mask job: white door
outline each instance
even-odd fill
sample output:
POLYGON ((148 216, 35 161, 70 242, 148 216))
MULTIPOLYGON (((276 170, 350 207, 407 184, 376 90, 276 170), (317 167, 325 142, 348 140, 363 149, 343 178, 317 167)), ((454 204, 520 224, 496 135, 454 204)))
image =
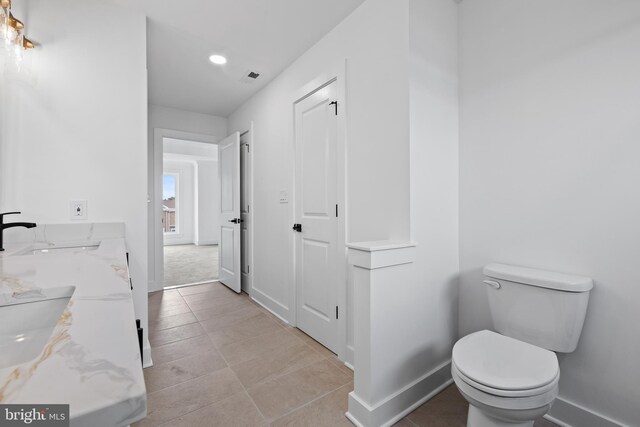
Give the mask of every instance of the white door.
POLYGON ((251 243, 250 239, 252 223, 250 201, 251 203, 251 148, 249 144, 250 135, 247 131, 240 136, 241 151, 240 149, 241 199, 241 254, 242 276, 241 283, 243 292, 250 294, 251 290, 251 243))
POLYGON ((220 211, 219 265, 219 281, 236 292, 241 293, 241 244, 240 187, 240 134, 236 132, 219 143, 218 148, 219 153, 220 211))
POLYGON ((310 94, 305 98, 295 104, 295 141, 296 163, 295 200, 295 263, 297 326, 302 330, 331 350, 336 351, 338 339, 337 286, 338 244, 337 165, 337 84, 335 81, 310 94))

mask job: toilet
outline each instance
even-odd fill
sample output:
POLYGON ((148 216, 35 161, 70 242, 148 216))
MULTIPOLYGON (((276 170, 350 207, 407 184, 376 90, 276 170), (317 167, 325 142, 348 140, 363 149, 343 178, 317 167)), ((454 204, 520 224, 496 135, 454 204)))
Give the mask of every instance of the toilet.
POLYGON ((501 264, 489 264, 482 270, 486 278, 482 283, 486 288, 495 331, 483 330, 463 337, 454 346, 452 353, 452 376, 458 389, 469 403, 467 427, 531 427, 536 419, 547 413, 557 396, 560 373, 556 352, 569 354, 575 350, 582 330, 593 280, 585 277, 501 264))

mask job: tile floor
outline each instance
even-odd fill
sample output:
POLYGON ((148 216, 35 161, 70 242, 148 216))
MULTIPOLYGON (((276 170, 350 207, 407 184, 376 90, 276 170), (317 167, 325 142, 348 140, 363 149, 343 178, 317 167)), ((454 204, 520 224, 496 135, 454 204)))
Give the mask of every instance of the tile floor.
MULTIPOLYGON (((300 331, 285 324, 244 295, 237 295, 218 282, 155 293, 149 296, 149 330, 154 366, 145 370, 148 398, 148 417, 134 426, 174 426, 178 427, 295 426, 322 427, 353 426, 345 417, 348 393, 353 390, 353 372, 342 364, 335 355, 300 331)), ((466 426, 467 403, 452 385, 395 425, 405 427, 426 426, 466 426)), ((540 419, 535 427, 545 427, 555 425, 540 419)))

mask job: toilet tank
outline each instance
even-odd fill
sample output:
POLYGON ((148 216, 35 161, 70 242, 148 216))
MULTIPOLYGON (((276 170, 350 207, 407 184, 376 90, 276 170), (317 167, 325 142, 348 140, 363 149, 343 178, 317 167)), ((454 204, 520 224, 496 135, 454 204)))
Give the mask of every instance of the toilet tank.
POLYGON ((502 264, 488 264, 483 271, 486 278, 484 282, 487 290, 494 327, 501 334, 524 341, 555 352, 570 353, 576 349, 584 323, 590 292, 593 287, 593 279, 585 277, 502 264))

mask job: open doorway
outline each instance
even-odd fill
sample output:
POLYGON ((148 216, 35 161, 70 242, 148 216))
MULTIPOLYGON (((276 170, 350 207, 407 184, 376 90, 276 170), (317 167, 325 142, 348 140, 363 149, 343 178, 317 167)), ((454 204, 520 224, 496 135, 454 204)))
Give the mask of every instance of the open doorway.
POLYGON ((163 241, 164 288, 213 282, 218 279, 219 205, 218 153, 216 145, 205 143, 164 137, 162 141, 162 186, 161 221, 163 241))

